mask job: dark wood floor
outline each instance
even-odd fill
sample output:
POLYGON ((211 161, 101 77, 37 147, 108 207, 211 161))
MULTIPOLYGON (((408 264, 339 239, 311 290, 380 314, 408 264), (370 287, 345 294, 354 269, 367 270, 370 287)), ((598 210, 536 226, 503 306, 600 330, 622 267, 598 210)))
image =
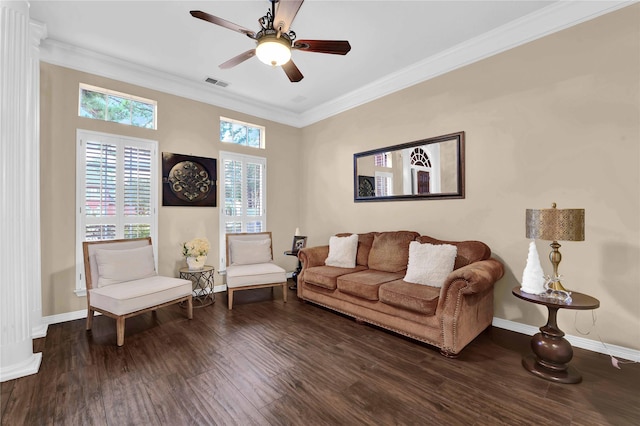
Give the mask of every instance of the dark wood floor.
POLYGON ((293 291, 285 305, 277 294, 273 300, 269 289, 238 292, 233 311, 227 311, 225 294, 218 294, 215 305, 194 310, 194 319, 188 322, 181 307, 174 306, 127 320, 125 347, 115 347, 115 321, 105 317, 96 317, 92 334, 84 331, 84 319, 50 326, 47 337, 34 341, 35 351, 44 353, 40 373, 1 384, 2 425, 184 425, 501 425, 640 425, 640 367, 628 364, 621 370, 613 369, 607 356, 576 348, 572 364, 583 373, 584 381, 577 385, 559 385, 533 376, 521 367, 521 355, 528 352, 529 336, 490 327, 454 360, 442 357, 435 349, 297 300, 293 291))

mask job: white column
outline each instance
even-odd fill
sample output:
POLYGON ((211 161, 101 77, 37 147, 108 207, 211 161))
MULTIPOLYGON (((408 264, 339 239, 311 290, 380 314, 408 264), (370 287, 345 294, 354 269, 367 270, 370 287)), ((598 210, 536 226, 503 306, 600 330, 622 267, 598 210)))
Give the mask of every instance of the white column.
POLYGON ((35 244, 33 252, 33 264, 38 266, 29 269, 28 283, 32 284, 31 307, 31 318, 32 338, 40 338, 46 336, 48 325, 42 322, 42 297, 40 227, 40 89, 40 41, 47 37, 46 25, 32 20, 30 24, 30 84, 28 84, 28 126, 31 133, 27 147, 27 163, 33 165, 25 183, 28 193, 34 194, 29 199, 30 205, 28 209, 30 216, 26 221, 31 224, 32 240, 35 244))
POLYGON ((39 297, 41 284, 39 207, 39 142, 38 138, 39 114, 39 69, 34 64, 28 1, 2 1, 0 3, 0 216, 0 320, 0 382, 37 373, 42 359, 42 353, 33 353, 32 316, 40 316, 34 320, 41 323, 41 301, 34 300, 39 297))

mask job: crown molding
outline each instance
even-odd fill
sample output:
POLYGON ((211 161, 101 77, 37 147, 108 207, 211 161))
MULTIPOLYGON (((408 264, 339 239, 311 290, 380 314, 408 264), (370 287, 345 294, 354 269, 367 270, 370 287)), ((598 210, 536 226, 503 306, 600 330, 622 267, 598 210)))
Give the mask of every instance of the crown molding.
POLYGON ((598 17, 638 2, 639 0, 573 1, 558 1, 544 8, 442 52, 328 102, 298 114, 267 103, 241 97, 214 86, 207 87, 197 82, 50 39, 45 39, 41 46, 40 57, 42 61, 114 79, 228 109, 299 128, 307 126, 356 107, 470 64, 551 34, 598 17))
POLYGON ((417 84, 543 37, 625 7, 638 2, 638 0, 628 1, 559 1, 538 11, 504 25, 473 39, 466 41, 365 86, 305 112, 301 116, 300 126, 303 127, 417 84))
POLYGON ((179 96, 243 113, 293 126, 298 128, 299 119, 298 115, 277 107, 271 104, 263 103, 254 99, 248 99, 226 92, 224 88, 208 85, 120 59, 51 39, 45 39, 41 45, 40 50, 40 60, 49 63, 96 75, 179 96))

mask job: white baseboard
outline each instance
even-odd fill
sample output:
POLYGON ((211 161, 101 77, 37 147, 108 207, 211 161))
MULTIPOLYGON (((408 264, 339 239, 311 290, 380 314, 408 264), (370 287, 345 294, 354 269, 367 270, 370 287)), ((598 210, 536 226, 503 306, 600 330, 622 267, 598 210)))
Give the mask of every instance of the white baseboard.
MULTIPOLYGON (((608 344, 604 345, 601 341, 592 340, 577 336, 565 335, 565 337, 573 346, 584 349, 613 356, 622 359, 640 362, 640 351, 616 345, 608 344)), ((494 317, 492 325, 496 327, 531 336, 539 332, 539 328, 537 327, 511 321, 494 317)), ((86 318, 86 309, 44 317, 43 318, 43 324, 54 324, 86 318)), ((223 291, 226 286, 216 286, 214 291, 220 290, 223 291)), ((97 311, 95 315, 101 315, 97 311)))
MULTIPOLYGON (((572 346, 612 356, 619 358, 636 362, 640 362, 640 351, 620 346, 609 344, 605 345, 602 341, 592 340, 577 336, 565 335, 566 340, 570 342, 572 346)), ((539 332, 539 328, 537 327, 515 322, 494 317, 492 325, 496 327, 512 331, 531 336, 539 332)))
POLYGON ((46 337, 48 326, 48 324, 40 324, 37 326, 32 327, 32 334, 31 336, 33 339, 37 338, 46 337))
POLYGON ((42 353, 34 353, 26 360, 19 364, 6 367, 0 369, 0 382, 3 382, 31 375, 38 373, 42 358, 42 353))

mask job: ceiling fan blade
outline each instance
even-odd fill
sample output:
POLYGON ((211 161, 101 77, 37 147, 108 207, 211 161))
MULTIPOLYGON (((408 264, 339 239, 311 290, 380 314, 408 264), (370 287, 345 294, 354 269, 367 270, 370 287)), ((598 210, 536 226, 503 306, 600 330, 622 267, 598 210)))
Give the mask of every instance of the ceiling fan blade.
POLYGON ((193 17, 204 20, 209 22, 232 30, 244 34, 253 39, 255 39, 256 35, 254 31, 248 29, 223 19, 198 10, 194 10, 189 12, 193 17))
POLYGON ((304 78, 302 74, 298 68, 291 59, 288 62, 282 65, 282 67, 290 81, 293 82, 298 82, 304 78))
POLYGON ((222 69, 226 69, 231 68, 255 56, 255 49, 252 49, 238 55, 223 63, 218 66, 222 69))
POLYGON ((273 23, 274 29, 278 30, 279 28, 282 32, 287 33, 304 0, 279 0, 273 23))
POLYGON ((345 55, 352 49, 348 41, 322 40, 296 40, 294 43, 293 48, 311 52, 345 55))

